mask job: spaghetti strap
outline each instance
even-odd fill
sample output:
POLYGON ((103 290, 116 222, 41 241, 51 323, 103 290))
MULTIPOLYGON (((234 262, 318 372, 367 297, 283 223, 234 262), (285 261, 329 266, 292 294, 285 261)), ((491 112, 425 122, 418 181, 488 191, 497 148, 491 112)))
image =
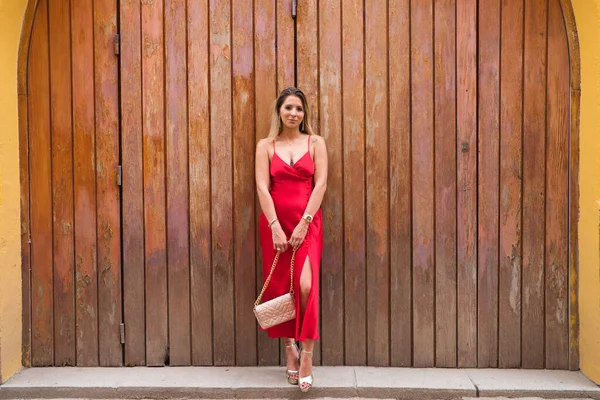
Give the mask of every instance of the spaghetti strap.
POLYGON ((312 135, 308 134, 308 151, 310 154, 310 138, 311 140, 310 136, 312 135))

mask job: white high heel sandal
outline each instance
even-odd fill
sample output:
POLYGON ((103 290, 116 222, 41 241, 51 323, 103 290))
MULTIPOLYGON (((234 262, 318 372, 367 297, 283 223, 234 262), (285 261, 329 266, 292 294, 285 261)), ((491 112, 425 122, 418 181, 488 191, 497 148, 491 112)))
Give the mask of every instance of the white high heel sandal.
MULTIPOLYGON (((312 387, 313 383, 313 376, 312 373, 309 377, 299 378, 299 386, 301 391, 305 393, 309 391, 312 387)), ((313 352, 305 351, 303 348, 301 354, 304 353, 308 354, 312 357, 313 352)))
MULTIPOLYGON (((286 378, 288 383, 292 385, 298 385, 299 377, 299 371, 297 370, 287 370, 286 368, 286 378)), ((298 348, 296 344, 293 342, 284 346, 287 348, 294 347, 296 351, 296 354, 298 354, 298 363, 299 361, 299 357, 300 353, 298 348)))

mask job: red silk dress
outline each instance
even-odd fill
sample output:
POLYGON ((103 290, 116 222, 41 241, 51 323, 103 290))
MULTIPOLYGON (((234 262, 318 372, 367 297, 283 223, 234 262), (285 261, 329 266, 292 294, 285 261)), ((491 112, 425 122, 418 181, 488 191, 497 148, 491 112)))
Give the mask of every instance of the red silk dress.
MULTIPOLYGON (((294 289, 296 304, 296 319, 284 323, 267 329, 268 335, 273 338, 288 337, 301 341, 319 338, 318 325, 318 314, 319 274, 323 242, 322 225, 322 214, 320 208, 309 225, 306 237, 296 253, 294 275, 294 289), (312 273, 312 284, 304 315, 301 315, 299 282, 306 257, 309 257, 312 273)), ((270 165, 270 193, 273 200, 278 220, 288 240, 303 216, 314 187, 314 177, 315 165, 310 154, 310 135, 308 135, 308 151, 292 166, 288 164, 277 155, 273 140, 274 152, 270 165)), ((289 290, 292 249, 288 246, 288 250, 281 254, 269 285, 264 294, 263 301, 267 301, 284 294, 289 290)), ((262 212, 259 219, 259 231, 263 262, 263 284, 270 271, 276 252, 273 247, 272 234, 265 216, 262 212)))

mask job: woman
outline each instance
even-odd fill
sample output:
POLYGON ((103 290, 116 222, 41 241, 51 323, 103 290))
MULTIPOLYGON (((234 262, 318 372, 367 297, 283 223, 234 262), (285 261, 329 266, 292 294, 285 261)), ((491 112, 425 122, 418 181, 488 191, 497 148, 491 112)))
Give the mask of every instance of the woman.
POLYGON ((322 220, 320 207, 326 189, 327 173, 327 153, 324 140, 313 133, 310 123, 310 111, 304 93, 296 88, 289 88, 282 91, 273 108, 270 133, 267 138, 259 141, 256 152, 256 179, 258 195, 262 211, 259 221, 259 228, 263 259, 263 278, 268 277, 276 252, 280 253, 279 260, 263 298, 264 302, 286 293, 289 289, 291 255, 295 249, 294 288, 296 304, 296 319, 267 329, 269 337, 284 339, 287 358, 287 379, 290 384, 298 384, 304 393, 312 387, 312 354, 315 340, 319 339, 318 326, 318 281, 322 247, 322 220), (301 342, 301 351, 296 345, 296 340, 301 342))

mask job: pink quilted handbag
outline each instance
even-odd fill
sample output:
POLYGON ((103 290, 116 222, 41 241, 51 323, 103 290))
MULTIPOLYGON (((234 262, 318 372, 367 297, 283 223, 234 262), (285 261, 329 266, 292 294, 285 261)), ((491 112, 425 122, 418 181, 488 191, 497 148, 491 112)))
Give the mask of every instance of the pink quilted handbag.
POLYGON ((293 282, 295 251, 292 256, 290 270, 290 292, 260 304, 264 293, 270 281, 273 272, 277 264, 279 257, 279 251, 276 255, 271 269, 269 275, 264 284, 261 292, 254 305, 254 313, 261 328, 266 329, 271 327, 296 318, 296 309, 294 295, 293 282))

